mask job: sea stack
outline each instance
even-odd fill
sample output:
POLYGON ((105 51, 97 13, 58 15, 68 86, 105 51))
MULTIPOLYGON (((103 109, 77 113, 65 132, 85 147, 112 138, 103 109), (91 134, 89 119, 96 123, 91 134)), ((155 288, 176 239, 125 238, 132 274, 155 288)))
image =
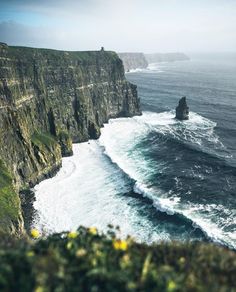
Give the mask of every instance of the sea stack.
POLYGON ((177 107, 176 108, 176 116, 175 118, 179 120, 188 120, 189 118, 189 107, 187 106, 186 97, 182 97, 179 101, 179 103, 177 107))

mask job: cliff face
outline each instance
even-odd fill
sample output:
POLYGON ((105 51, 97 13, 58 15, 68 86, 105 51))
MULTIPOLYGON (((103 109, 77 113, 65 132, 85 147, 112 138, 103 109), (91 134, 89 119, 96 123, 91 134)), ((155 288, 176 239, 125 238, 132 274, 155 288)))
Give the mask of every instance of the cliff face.
POLYGON ((148 63, 143 53, 120 53, 118 54, 120 58, 123 62, 126 73, 127 72, 133 69, 138 69, 136 68, 144 69, 148 67, 148 63))
POLYGON ((124 69, 121 61, 115 53, 103 51, 97 52, 69 52, 18 47, 10 47, 0 43, 0 158, 13 176, 13 184, 17 190, 31 186, 60 168, 62 155, 72 155, 72 142, 81 142, 93 138, 98 138, 100 133, 100 127, 110 118, 140 114, 139 103, 137 96, 136 86, 127 82, 124 76, 124 69))

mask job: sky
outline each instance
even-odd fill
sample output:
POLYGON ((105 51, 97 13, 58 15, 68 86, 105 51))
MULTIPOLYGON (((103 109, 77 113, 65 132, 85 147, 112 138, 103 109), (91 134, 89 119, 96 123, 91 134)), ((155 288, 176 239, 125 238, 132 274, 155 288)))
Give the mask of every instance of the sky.
POLYGON ((103 46, 108 50, 113 50, 119 52, 143 52, 147 53, 156 52, 217 52, 236 51, 236 0, 0 0, 0 42, 5 42, 10 45, 15 45, 50 48, 68 50, 98 50, 103 46))

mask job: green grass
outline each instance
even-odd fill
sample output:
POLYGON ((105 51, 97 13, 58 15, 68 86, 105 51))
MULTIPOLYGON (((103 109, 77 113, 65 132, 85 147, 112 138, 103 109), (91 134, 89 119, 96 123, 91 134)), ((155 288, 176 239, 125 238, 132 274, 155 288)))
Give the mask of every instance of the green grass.
POLYGON ((12 178, 6 167, 3 163, 1 159, 0 161, 0 231, 2 232, 9 231, 8 227, 9 228, 12 222, 16 222, 18 219, 19 214, 20 210, 20 203, 19 198, 13 186, 12 182, 12 178))
POLYGON ((56 142, 57 144, 56 138, 51 135, 48 133, 41 133, 35 132, 31 137, 31 139, 32 143, 36 145, 40 148, 43 146, 45 146, 50 149, 51 147, 51 146, 55 145, 56 142))
POLYGON ((236 252, 210 244, 196 243, 160 243, 150 246, 137 243, 129 238, 121 244, 116 240, 112 231, 107 235, 98 235, 93 231, 80 227, 77 233, 68 234, 64 233, 53 235, 35 242, 20 241, 12 242, 7 238, 0 243, 0 290, 7 291, 110 291, 227 291, 236 291, 235 275, 236 271, 236 252))
POLYGON ((104 52, 99 51, 65 51, 49 49, 39 48, 35 48, 15 46, 11 46, 8 48, 11 56, 17 58, 23 59, 27 62, 35 58, 35 57, 39 59, 43 58, 62 65, 64 61, 68 60, 75 61, 79 61, 85 64, 96 64, 96 61, 101 59, 109 61, 115 61, 119 59, 117 54, 114 52, 105 50, 104 52))
POLYGON ((58 138, 63 140, 67 140, 70 139, 70 136, 68 132, 64 130, 61 130, 58 135, 58 138))
POLYGON ((2 160, 0 160, 0 187, 2 188, 7 186, 12 183, 12 178, 7 169, 2 160))

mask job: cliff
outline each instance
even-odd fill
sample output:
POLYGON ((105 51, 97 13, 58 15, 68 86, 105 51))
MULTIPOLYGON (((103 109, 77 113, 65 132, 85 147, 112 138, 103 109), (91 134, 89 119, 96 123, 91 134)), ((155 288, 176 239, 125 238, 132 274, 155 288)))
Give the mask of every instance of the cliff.
POLYGON ((168 62, 180 61, 189 60, 189 57, 183 53, 154 53, 152 54, 145 54, 145 57, 148 63, 168 62))
MULTIPOLYGON (((125 117, 140 114, 139 103, 135 86, 126 81, 122 62, 114 52, 107 52, 103 50, 95 52, 70 52, 42 49, 37 49, 21 47, 9 47, 1 42, 0 47, 0 158, 5 170, 13 179, 11 184, 9 179, 9 189, 6 194, 0 175, 0 196, 5 198, 5 204, 10 211, 11 203, 8 199, 12 193, 33 185, 44 178, 53 174, 61 165, 61 157, 72 154, 72 142, 80 142, 100 137, 100 127, 111 118, 123 116, 125 117)), ((18 207, 12 216, 6 216, 5 212, 0 213, 0 228, 5 229, 7 221, 16 221, 14 216, 20 214, 20 205, 17 198, 14 202, 18 207)), ((18 223, 22 221, 18 215, 18 223)))
POLYGON ((120 58, 123 62, 126 73, 127 72, 133 69, 139 69, 137 68, 143 69, 148 67, 148 63, 143 53, 120 53, 118 54, 120 58))

